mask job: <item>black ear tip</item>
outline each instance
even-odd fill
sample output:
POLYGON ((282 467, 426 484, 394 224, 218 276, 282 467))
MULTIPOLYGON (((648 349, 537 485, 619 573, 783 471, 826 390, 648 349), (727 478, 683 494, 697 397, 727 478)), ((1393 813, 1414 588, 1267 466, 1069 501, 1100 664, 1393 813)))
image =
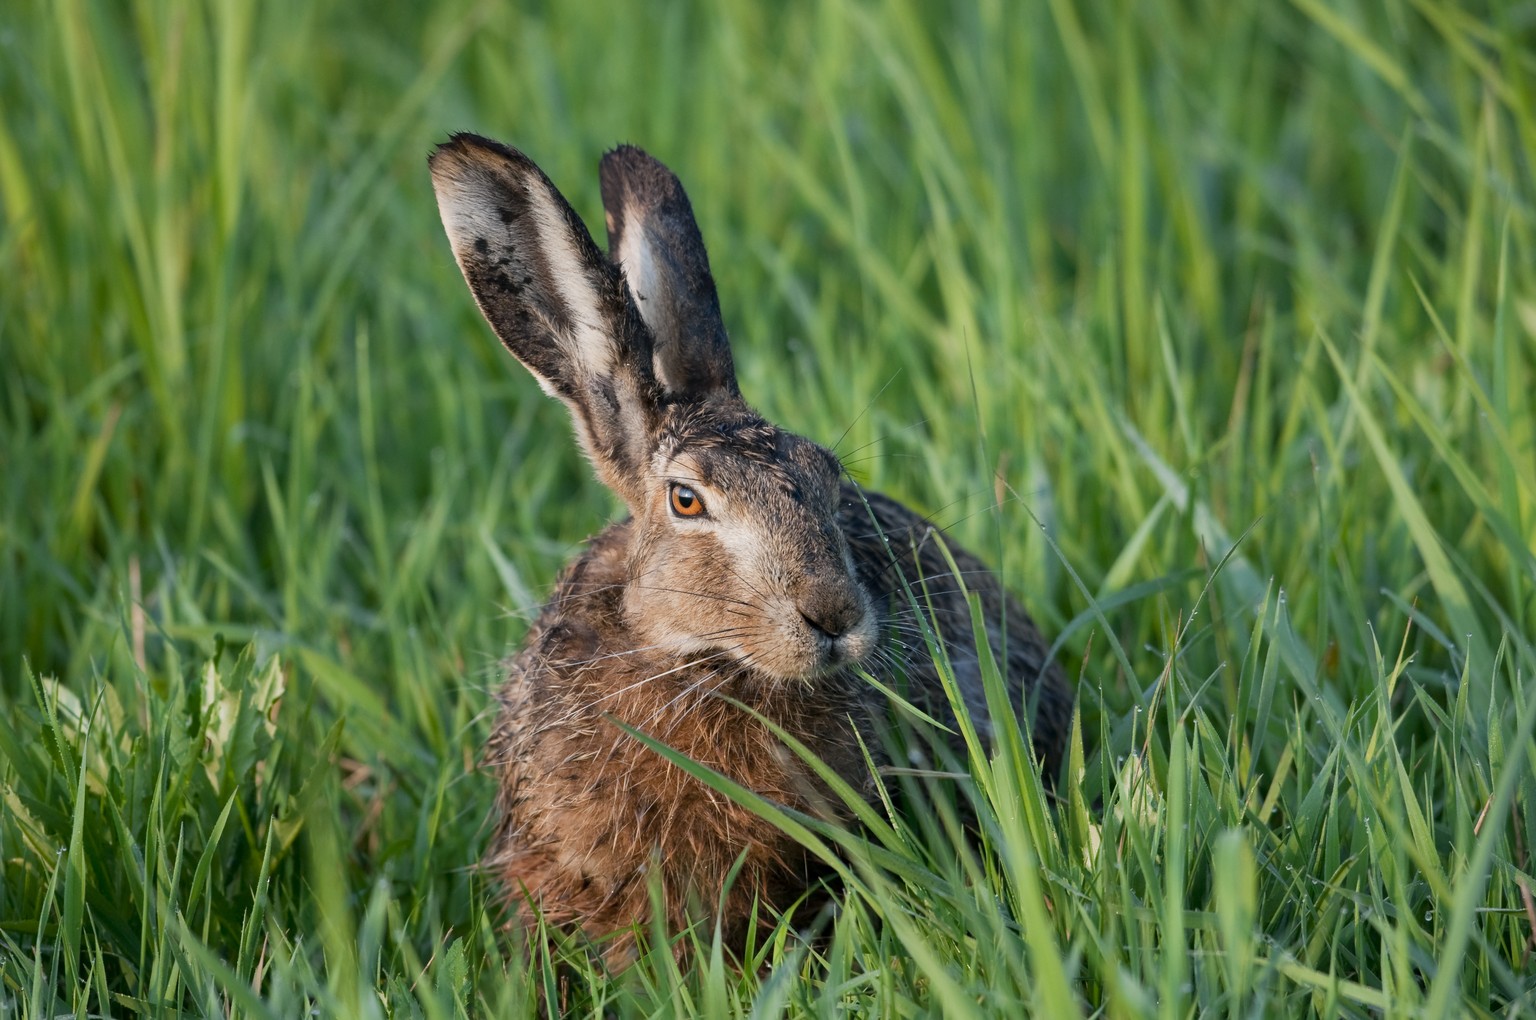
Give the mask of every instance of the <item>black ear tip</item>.
POLYGON ((626 143, 618 146, 604 155, 600 164, 600 182, 605 208, 613 209, 624 194, 630 196, 644 207, 653 207, 669 200, 674 200, 683 193, 679 180, 664 164, 639 147, 626 143))
POLYGON ((439 148, 452 148, 464 151, 475 149, 486 149, 494 151, 510 151, 510 147, 503 144, 493 139, 470 132, 454 132, 449 137, 448 141, 440 144, 439 148))
POLYGON ((605 167, 612 165, 616 167, 632 163, 656 162, 645 150, 631 143, 620 143, 604 154, 601 160, 601 166, 605 167))
POLYGON ((444 142, 438 144, 428 158, 429 166, 435 169, 444 164, 458 164, 484 162, 488 159, 504 160, 520 168, 536 167, 533 161, 519 150, 489 138, 469 132, 455 132, 444 142))

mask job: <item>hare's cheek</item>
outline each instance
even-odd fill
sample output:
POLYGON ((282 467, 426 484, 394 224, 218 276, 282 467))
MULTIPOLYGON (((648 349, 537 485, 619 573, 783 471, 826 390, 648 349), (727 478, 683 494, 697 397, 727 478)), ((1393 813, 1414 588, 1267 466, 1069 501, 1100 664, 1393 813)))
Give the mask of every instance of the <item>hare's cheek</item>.
POLYGON ((685 540, 660 542, 629 564, 630 579, 625 592, 625 610, 629 625, 653 643, 671 645, 684 652, 710 646, 713 639, 724 639, 741 626, 744 599, 734 582, 728 554, 713 535, 700 532, 685 540))

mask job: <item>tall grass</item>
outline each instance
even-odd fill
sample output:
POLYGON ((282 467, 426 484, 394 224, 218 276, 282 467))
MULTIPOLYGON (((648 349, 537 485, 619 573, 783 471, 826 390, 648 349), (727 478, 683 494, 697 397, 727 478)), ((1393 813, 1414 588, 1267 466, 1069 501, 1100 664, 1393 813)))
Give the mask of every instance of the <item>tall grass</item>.
POLYGON ((952 10, 911 0, 645 5, 345 4, 19 0, 0 14, 0 774, 0 1015, 386 1015, 970 1013, 1065 1015, 1525 1015, 1535 1009, 1536 503, 1535 9, 1522 3, 982 3, 952 10), (769 417, 839 448, 860 480, 933 512, 1023 595, 1080 684, 1083 738, 1057 805, 1016 746, 972 754, 972 780, 925 792, 921 777, 889 779, 928 811, 871 814, 857 836, 785 817, 843 869, 845 892, 809 935, 781 925, 738 967, 701 929, 682 965, 659 939, 628 972, 608 975, 565 933, 504 933, 493 890, 475 870, 493 790, 475 769, 498 669, 560 563, 616 510, 582 465, 563 419, 481 325, 443 242, 423 163, 432 143, 461 128, 506 138, 530 152, 595 225, 597 155, 621 139, 646 145, 684 177, 711 249, 745 392, 769 417), (957 800, 980 818, 978 842, 963 836, 957 800))

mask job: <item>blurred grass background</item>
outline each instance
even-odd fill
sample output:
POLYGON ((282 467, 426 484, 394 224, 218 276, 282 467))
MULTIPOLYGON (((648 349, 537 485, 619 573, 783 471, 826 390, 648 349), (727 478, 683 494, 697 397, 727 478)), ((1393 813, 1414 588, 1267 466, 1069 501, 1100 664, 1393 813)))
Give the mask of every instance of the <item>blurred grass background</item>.
POLYGON ((1066 3, 560 4, 16 0, 0 16, 0 713, 0 1014, 332 1015, 929 1013, 1487 1015, 1536 1009, 1530 848, 1536 844, 1536 408, 1536 262, 1532 249, 1536 5, 1526 2, 1066 3), (1087 750, 1067 805, 1046 811, 1023 760, 975 761, 984 843, 971 855, 936 821, 876 833, 821 940, 781 930, 742 971, 703 948, 681 970, 666 951, 610 976, 555 932, 521 947, 500 931, 492 891, 474 871, 492 791, 475 769, 498 669, 559 565, 616 510, 569 442, 566 420, 484 328, 449 257, 425 173, 425 153, 452 130, 475 130, 522 146, 597 226, 596 158, 619 140, 643 144, 681 174, 709 244, 744 391, 772 419, 841 449, 859 480, 926 509, 999 567, 1081 678, 1087 750))

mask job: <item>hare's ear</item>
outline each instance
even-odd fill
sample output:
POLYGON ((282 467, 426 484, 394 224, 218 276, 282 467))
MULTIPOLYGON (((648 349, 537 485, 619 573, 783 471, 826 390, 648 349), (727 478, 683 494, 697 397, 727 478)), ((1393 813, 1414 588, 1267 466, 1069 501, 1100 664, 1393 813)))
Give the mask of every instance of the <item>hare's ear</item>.
POLYGON ((604 156, 599 170, 611 259, 619 264, 639 309, 654 338, 654 374, 669 393, 695 399, 739 395, 729 343, 703 241, 686 194, 676 176, 662 164, 637 147, 622 146, 604 156))
POLYGON ((539 168, 519 151, 476 136, 459 133, 438 148, 428 160, 441 216, 456 259, 483 314, 508 350, 533 373, 544 389, 570 407, 581 442, 603 481, 635 506, 651 450, 659 394, 652 368, 652 342, 647 328, 629 298, 620 271, 605 258, 574 211, 539 168))

